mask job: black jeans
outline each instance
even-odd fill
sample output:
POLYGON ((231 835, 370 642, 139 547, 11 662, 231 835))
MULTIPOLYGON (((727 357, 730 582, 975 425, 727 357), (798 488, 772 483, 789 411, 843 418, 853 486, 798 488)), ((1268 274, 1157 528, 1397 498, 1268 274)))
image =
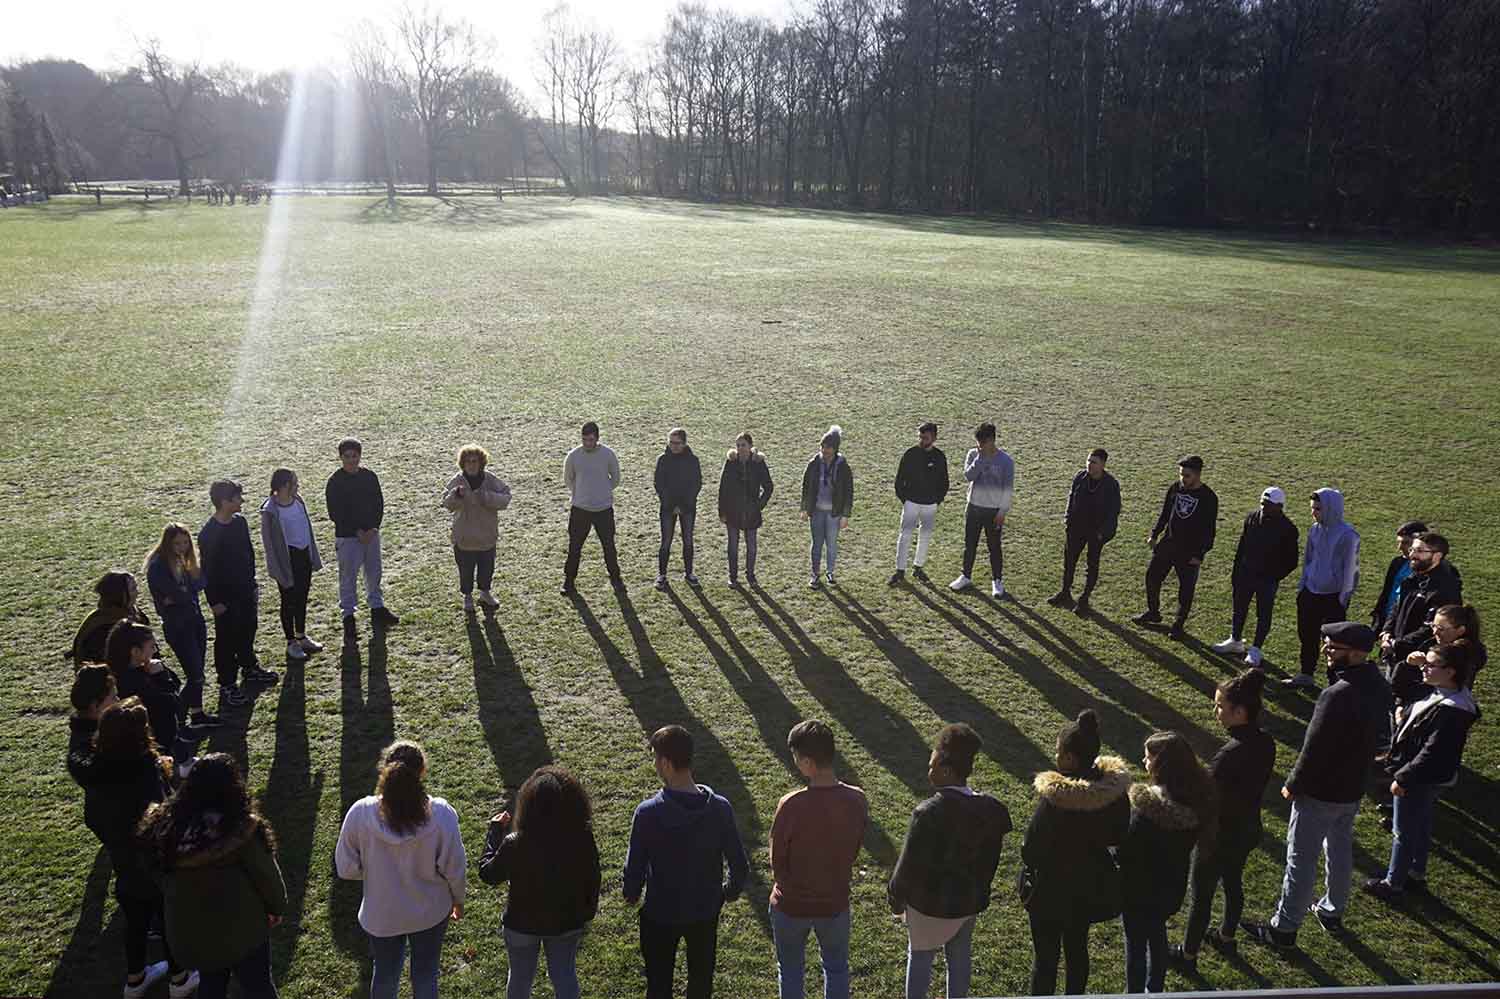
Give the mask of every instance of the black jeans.
POLYGON ((1147 568, 1145 581, 1148 611, 1160 614, 1160 593, 1162 584, 1169 572, 1175 571, 1179 585, 1178 594, 1178 609, 1176 619, 1179 624, 1185 623, 1190 612, 1198 579, 1200 566, 1187 564, 1192 555, 1181 553, 1168 542, 1161 542, 1156 547, 1147 568))
POLYGON ((455 547, 454 552, 459 574, 461 594, 467 595, 473 592, 477 573, 479 590, 487 592, 492 586, 496 555, 496 548, 491 548, 484 551, 469 551, 455 547))
POLYGON ((288 547, 294 585, 290 588, 278 587, 280 594, 280 619, 285 638, 289 641, 306 635, 306 612, 313 573, 309 549, 288 547))
POLYGON ((1066 536, 1063 575, 1061 590, 1070 593, 1074 581, 1077 563, 1082 553, 1087 550, 1085 585, 1082 593, 1086 598, 1095 589, 1098 579, 1102 549, 1105 543, 1095 531, 1088 533, 1070 533, 1066 536))
POLYGON ((231 975, 238 981, 243 999, 276 999, 277 993, 273 979, 270 957, 270 940, 268 934, 267 939, 244 957, 228 967, 214 970, 200 970, 199 999, 225 999, 231 975))
POLYGON ((729 579, 734 580, 738 579, 739 547, 740 535, 744 535, 746 548, 745 569, 748 575, 754 576, 757 556, 757 540, 758 528, 741 529, 731 524, 727 526, 727 558, 729 579))
MULTIPOLYGON (((127 976, 142 972, 147 967, 148 945, 148 932, 154 915, 164 926, 164 898, 159 894, 152 898, 137 898, 117 894, 117 900, 126 922, 125 939, 127 976)), ((175 975, 181 970, 170 950, 164 935, 161 942, 164 960, 168 963, 170 973, 175 975)))
POLYGON ((686 999, 708 999, 712 994, 717 942, 718 917, 694 923, 678 924, 655 923, 647 918, 643 910, 639 919, 641 949, 647 981, 646 999, 673 999, 673 973, 679 940, 685 942, 688 978, 686 990, 686 999))
POLYGON ((1319 661, 1322 648, 1322 625, 1346 620, 1346 606, 1339 601, 1338 594, 1316 594, 1306 589, 1299 589, 1296 602, 1297 612, 1297 626, 1300 644, 1300 668, 1302 673, 1310 676, 1314 674, 1319 661))
POLYGON ((1122 915, 1126 964, 1126 993, 1137 993, 1145 991, 1156 993, 1163 992, 1168 950, 1166 927, 1166 917, 1127 909, 1122 915))
POLYGON ((672 507, 662 506, 660 512, 661 542, 658 555, 658 574, 665 575, 670 554, 676 524, 680 522, 681 527, 684 571, 691 576, 693 570, 694 548, 694 529, 696 517, 696 508, 690 507, 678 508, 676 513, 672 507))
POLYGON ((243 592, 226 596, 223 601, 225 610, 215 618, 214 662, 219 686, 230 686, 235 684, 239 675, 257 666, 254 644, 258 623, 258 601, 254 590, 246 588, 243 592))
POLYGON ((583 545, 591 530, 598 534, 610 580, 616 583, 622 581, 615 542, 616 528, 613 507, 598 511, 587 511, 575 506, 570 509, 569 526, 569 545, 565 566, 565 580, 570 586, 575 579, 578 571, 583 545))
POLYGON ((207 626, 200 610, 194 609, 174 612, 162 618, 164 636, 186 674, 186 680, 180 696, 183 707, 190 711, 202 710, 207 644, 207 626))
POLYGON ((1233 577, 1232 582, 1232 620, 1231 635, 1235 638, 1243 638, 1243 630, 1247 620, 1250 602, 1254 598, 1256 605, 1256 628, 1251 646, 1263 647, 1271 629, 1275 599, 1279 583, 1278 579, 1233 577))
POLYGON ((1003 562, 1002 543, 1003 527, 994 522, 999 510, 968 505, 966 509, 965 522, 965 539, 963 557, 963 575, 972 577, 979 539, 982 531, 987 543, 992 579, 1000 582, 1003 578, 1003 562))
POLYGON ((1064 955, 1066 962, 1065 990, 1067 994, 1082 994, 1086 992, 1090 966, 1088 948, 1089 925, 1086 921, 1058 922, 1039 917, 1034 913, 1030 915, 1033 950, 1033 961, 1029 990, 1032 995, 1053 995, 1056 991, 1059 957, 1064 955))
POLYGON ((1220 843, 1215 851, 1206 857, 1198 850, 1194 850, 1191 870, 1192 898, 1185 929, 1184 948, 1189 953, 1198 953, 1210 920, 1213 902, 1218 884, 1222 881, 1224 886, 1225 906, 1220 926, 1223 936, 1233 936, 1238 927, 1244 904, 1243 873, 1248 857, 1256 841, 1247 837, 1247 844, 1220 843))

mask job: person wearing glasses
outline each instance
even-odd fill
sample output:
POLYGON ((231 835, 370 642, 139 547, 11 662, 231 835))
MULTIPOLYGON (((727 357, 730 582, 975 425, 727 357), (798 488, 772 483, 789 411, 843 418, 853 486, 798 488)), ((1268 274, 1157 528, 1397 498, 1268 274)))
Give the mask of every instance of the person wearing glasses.
POLYGON ((1281 896, 1269 922, 1242 924, 1252 939, 1281 949, 1294 948, 1299 927, 1310 911, 1327 932, 1341 932, 1352 885, 1354 824, 1364 792, 1369 763, 1379 739, 1390 694, 1388 684, 1369 655, 1378 639, 1373 630, 1361 623, 1344 621, 1321 626, 1325 656, 1333 682, 1319 694, 1298 759, 1280 792, 1292 805, 1286 840, 1286 865, 1281 896), (1326 855, 1326 892, 1314 903, 1319 855, 1326 855))
POLYGON ((1429 531, 1415 536, 1408 557, 1412 574, 1402 583, 1396 605, 1385 621, 1380 637, 1381 656, 1387 679, 1392 688, 1397 716, 1407 706, 1423 699, 1430 691, 1422 681, 1420 666, 1407 663, 1413 653, 1423 653, 1437 642, 1432 625, 1440 609, 1449 605, 1462 603, 1462 583, 1455 568, 1448 562, 1449 542, 1440 534, 1429 531))

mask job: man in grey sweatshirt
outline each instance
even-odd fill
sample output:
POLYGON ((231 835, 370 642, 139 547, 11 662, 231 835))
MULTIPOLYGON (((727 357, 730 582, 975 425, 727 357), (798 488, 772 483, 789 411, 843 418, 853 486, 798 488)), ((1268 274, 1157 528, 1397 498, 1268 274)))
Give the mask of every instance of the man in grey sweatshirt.
POLYGON ((616 529, 613 508, 613 491, 620 481, 620 466, 613 450, 599 443, 598 424, 590 420, 581 427, 581 444, 569 451, 564 464, 564 481, 570 493, 569 544, 565 567, 565 578, 560 590, 563 595, 573 595, 583 545, 592 529, 599 536, 609 577, 616 592, 624 592, 626 588, 620 570, 615 542, 616 529))
POLYGON ((975 432, 977 447, 970 449, 964 461, 964 477, 969 483, 965 520, 965 538, 962 574, 949 585, 951 590, 960 591, 970 588, 980 533, 985 534, 992 573, 992 596, 997 599, 1004 597, 1002 539, 1004 522, 1012 504, 1015 480, 1014 459, 996 446, 996 426, 986 421, 975 432))

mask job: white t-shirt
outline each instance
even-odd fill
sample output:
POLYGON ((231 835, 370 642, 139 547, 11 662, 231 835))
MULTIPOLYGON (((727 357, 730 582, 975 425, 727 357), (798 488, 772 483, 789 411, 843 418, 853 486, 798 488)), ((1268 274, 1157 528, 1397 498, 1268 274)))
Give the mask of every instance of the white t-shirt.
POLYGON ((308 549, 311 545, 311 524, 304 505, 300 500, 294 500, 291 504, 283 506, 279 501, 273 500, 273 507, 278 517, 284 538, 289 549, 308 549))

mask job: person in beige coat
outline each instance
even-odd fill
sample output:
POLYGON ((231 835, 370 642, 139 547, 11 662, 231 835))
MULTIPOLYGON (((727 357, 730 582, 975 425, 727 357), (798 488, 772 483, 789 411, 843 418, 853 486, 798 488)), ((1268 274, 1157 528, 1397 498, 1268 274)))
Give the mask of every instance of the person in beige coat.
POLYGON ((510 486, 487 470, 488 455, 485 449, 476 444, 468 444, 458 452, 459 473, 448 482, 441 504, 452 513, 451 533, 465 613, 475 612, 473 592, 476 576, 480 592, 478 601, 489 613, 500 605, 491 592, 498 532, 498 511, 508 508, 511 498, 510 486))

